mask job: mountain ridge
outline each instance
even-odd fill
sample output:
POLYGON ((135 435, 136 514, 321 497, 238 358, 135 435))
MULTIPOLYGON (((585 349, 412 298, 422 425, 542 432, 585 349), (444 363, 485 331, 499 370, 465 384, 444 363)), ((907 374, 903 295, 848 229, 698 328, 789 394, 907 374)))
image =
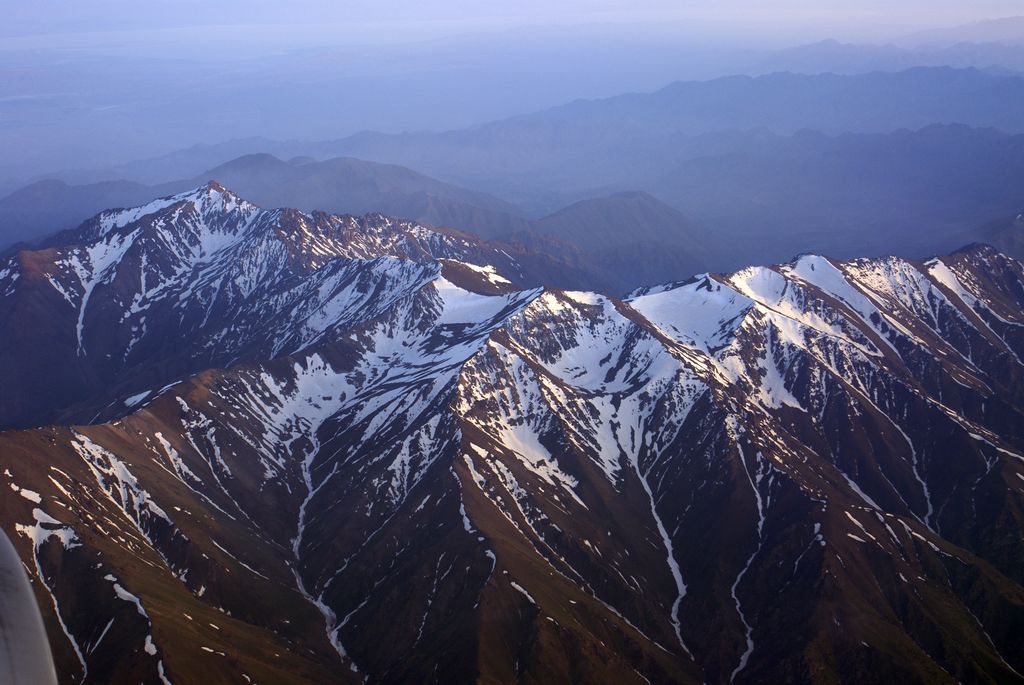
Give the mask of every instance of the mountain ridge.
MULTIPOLYGON (((707 258, 687 220, 679 212, 646 193, 621 193, 580 201, 554 214, 535 220, 524 218, 514 208, 494 198, 429 179, 409 169, 342 158, 316 162, 285 162, 266 154, 242 156, 203 175, 203 179, 215 178, 229 186, 245 188, 243 194, 265 207, 295 207, 304 211, 353 215, 380 213, 454 231, 468 231, 484 239, 544 252, 571 265, 557 285, 623 292, 639 283, 707 268, 707 258), (649 245, 661 261, 649 266, 634 256, 649 245), (441 194, 427 193, 435 185, 441 194)), ((89 218, 80 214, 104 199, 119 199, 110 206, 143 203, 155 196, 177 194, 202 182, 176 182, 153 187, 104 183, 97 186, 69 187, 48 180, 0 201, 0 214, 14 207, 9 221, 17 224, 19 215, 35 215, 38 207, 56 207, 67 220, 89 218), (55 192, 42 199, 31 194, 37 185, 55 192), (77 196, 85 196, 92 205, 77 206, 77 196), (30 196, 27 204, 18 204, 25 193, 30 196)), ((35 248, 58 244, 78 229, 73 228, 36 239, 35 248)), ((34 218, 35 225, 51 227, 61 222, 44 212, 34 218)), ((3 252, 32 249, 31 245, 13 245, 3 252)))
POLYGON ((301 209, 360 214, 381 211, 442 225, 463 226, 474 213, 481 213, 483 222, 506 227, 506 232, 523 225, 516 207, 482 193, 463 189, 422 175, 402 167, 347 158, 336 158, 320 162, 285 162, 266 153, 242 155, 190 179, 167 181, 150 186, 126 180, 106 181, 77 186, 57 180, 42 180, 20 189, 0 200, 6 224, 17 229, 7 240, 38 240, 56 231, 72 228, 99 211, 112 206, 134 206, 150 199, 186 192, 210 179, 219 179, 229 186, 243 188, 245 194, 259 198, 259 204, 301 209))
POLYGON ((102 372, 120 330, 136 342, 144 383, 87 396, 99 415, 83 424, 0 432, 0 509, 35 584, 63 678, 107 680, 334 682, 382 681, 715 682, 814 681, 821 672, 880 682, 901 678, 942 682, 1018 679, 1024 610, 1024 433, 1024 266, 985 245, 924 261, 889 258, 840 261, 814 256, 643 289, 622 300, 591 292, 515 286, 519 262, 493 246, 379 216, 361 220, 257 208, 212 183, 186 196, 101 215, 81 229, 82 245, 26 254, 0 268, 0 317, 14 298, 51 293, 69 306, 47 326, 16 326, 35 348, 59 331, 73 358, 102 372), (211 340, 218 344, 204 368, 174 370, 174 353, 193 356, 211 340))

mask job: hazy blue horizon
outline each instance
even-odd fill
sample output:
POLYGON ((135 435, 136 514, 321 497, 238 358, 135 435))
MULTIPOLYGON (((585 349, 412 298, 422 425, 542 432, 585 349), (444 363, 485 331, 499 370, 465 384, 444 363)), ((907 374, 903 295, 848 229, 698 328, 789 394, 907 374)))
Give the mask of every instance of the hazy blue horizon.
MULTIPOLYGON (((1018 2, 988 0, 968 6, 953 0, 849 3, 794 0, 767 9, 751 0, 728 0, 709 9, 699 2, 572 0, 553 9, 536 0, 516 4, 447 0, 423 6, 407 0, 339 5, 311 0, 288 4, 232 0, 228 3, 164 2, 141 6, 120 0, 103 0, 83 6, 48 1, 8 7, 0 31, 0 145, 6 153, 0 168, 0 191, 29 179, 68 168, 99 168, 205 143, 252 137, 311 140, 341 138, 363 130, 390 132, 456 129, 586 98, 655 90, 672 82, 771 71, 774 52, 827 39, 862 44, 947 40, 942 33, 916 34, 1016 14, 1018 2)), ((814 56, 794 68, 810 72, 844 67, 843 58, 818 68, 814 56)), ((1018 62, 1024 66, 1024 38, 1018 62)))
POLYGON ((776 41, 828 37, 856 40, 891 40, 912 32, 1024 14, 1021 4, 1012 0, 983 0, 966 7, 961 0, 904 0, 897 2, 866 0, 856 3, 790 0, 767 7, 753 0, 726 0, 709 9, 704 2, 659 0, 569 0, 554 7, 539 0, 524 0, 511 6, 507 3, 446 0, 420 4, 411 0, 335 4, 321 0, 302 0, 293 3, 229 1, 212 5, 194 0, 141 5, 123 0, 102 0, 79 6, 49 1, 7 7, 0 32, 5 48, 51 47, 59 35, 68 43, 83 39, 114 42, 125 33, 162 33, 193 29, 197 38, 213 27, 243 32, 268 27, 282 34, 292 34, 291 28, 311 32, 315 39, 344 41, 353 37, 336 33, 341 29, 356 32, 363 41, 393 43, 519 28, 589 24, 646 24, 663 26, 675 23, 682 32, 717 33, 722 37, 759 35, 776 41))

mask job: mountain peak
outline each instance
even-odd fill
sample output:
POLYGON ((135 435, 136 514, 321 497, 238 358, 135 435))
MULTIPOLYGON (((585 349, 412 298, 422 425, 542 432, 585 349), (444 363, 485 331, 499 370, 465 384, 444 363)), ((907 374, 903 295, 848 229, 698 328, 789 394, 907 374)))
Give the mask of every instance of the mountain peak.
POLYGON ((169 198, 175 202, 188 201, 201 203, 204 208, 222 211, 228 211, 246 206, 255 207, 252 203, 245 200, 216 180, 211 179, 204 185, 169 198))
POLYGON ((226 194, 230 194, 230 192, 222 185, 217 181, 212 179, 208 181, 205 187, 208 191, 226 194))
POLYGON ((85 225, 82 238, 86 240, 95 239, 119 230, 144 218, 187 205, 192 205, 197 213, 205 217, 231 214, 237 209, 249 214, 258 208, 253 204, 239 197, 215 180, 210 180, 206 184, 184 192, 154 200, 150 202, 136 207, 110 210, 101 213, 85 225))
MULTIPOLYGON (((70 638, 53 643, 63 674, 113 682, 108 663, 192 681, 199 648, 222 650, 207 661, 273 682, 283 681, 231 638, 237 635, 281 654, 281 665, 300 673, 346 665, 379 681, 505 679, 492 664, 512 670, 526 648, 539 650, 523 668, 591 652, 612 655, 593 668, 582 658, 578 680, 592 682, 719 682, 718 673, 745 674, 744 682, 777 682, 804 671, 806 651, 826 634, 857 668, 903 657, 914 676, 944 669, 970 680, 1009 681, 1012 669, 998 659, 1021 651, 1004 629, 1016 618, 1021 570, 1019 390, 1024 272, 1016 264, 948 257, 929 262, 887 258, 841 261, 806 254, 787 265, 755 267, 648 290, 625 302, 575 289, 517 289, 508 277, 528 270, 499 246, 393 219, 254 209, 212 183, 132 211, 138 219, 105 236, 0 262, 0 310, 16 334, 0 337, 1 396, 0 425, 32 427, 52 417, 93 424, 0 433, 0 508, 12 513, 23 561, 52 601, 51 634, 70 638), (991 536, 958 531, 965 510, 984 513, 991 536), (915 650, 936 633, 949 636, 934 658, 915 650), (510 637, 482 658, 493 624, 510 637), (951 608, 939 617, 926 611, 930 596, 951 608)), ((336 681, 316 671, 308 682, 336 681)))

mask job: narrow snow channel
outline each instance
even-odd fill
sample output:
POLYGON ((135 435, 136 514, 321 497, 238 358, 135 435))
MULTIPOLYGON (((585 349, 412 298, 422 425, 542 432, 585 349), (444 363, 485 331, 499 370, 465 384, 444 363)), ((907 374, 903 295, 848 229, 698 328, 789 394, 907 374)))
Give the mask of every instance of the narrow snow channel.
POLYGON ((686 586, 683 580, 680 568, 674 556, 674 551, 671 539, 656 509, 655 499, 645 474, 641 474, 638 462, 634 461, 634 466, 640 482, 647 494, 650 502, 652 515, 664 544, 666 551, 668 564, 677 588, 677 596, 672 606, 670 616, 679 644, 692 659, 692 654, 683 639, 681 632, 681 623, 678 616, 680 604, 686 593, 686 586))
MULTIPOLYGON (((754 648, 754 643, 752 639, 752 627, 747 620, 743 612, 740 601, 736 593, 739 584, 757 555, 761 550, 763 543, 763 527, 765 519, 763 501, 758 486, 763 475, 759 467, 756 476, 756 481, 752 478, 741 447, 737 442, 740 460, 754 494, 758 515, 757 531, 758 535, 758 545, 747 561, 744 567, 737 576, 730 590, 738 614, 745 629, 746 648, 741 656, 738 664, 730 676, 730 682, 734 681, 736 677, 746 666, 754 648)), ((760 465, 760 457, 758 453, 758 462, 760 465)))

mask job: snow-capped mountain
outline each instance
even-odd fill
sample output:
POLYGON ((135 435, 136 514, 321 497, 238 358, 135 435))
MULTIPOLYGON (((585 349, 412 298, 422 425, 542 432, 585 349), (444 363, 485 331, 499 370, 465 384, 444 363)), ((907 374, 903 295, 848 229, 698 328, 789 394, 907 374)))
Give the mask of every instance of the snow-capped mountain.
POLYGON ((432 280, 442 266, 488 291, 500 291, 513 285, 501 272, 520 282, 536 282, 561 265, 540 255, 525 253, 514 256, 474 237, 374 215, 357 217, 259 209, 213 182, 195 191, 155 201, 140 208, 103 212, 75 231, 64 234, 48 249, 20 252, 0 267, 0 326, 11 333, 0 345, 0 374, 10 391, 0 398, 0 426, 35 426, 58 418, 82 421, 92 419, 96 409, 186 374, 247 359, 281 356, 330 338, 348 323, 377 315, 398 298, 432 280))
POLYGON ((0 513, 34 580, 62 675, 67 682, 892 682, 1014 682, 1024 668, 1024 268, 985 245, 921 263, 891 258, 837 262, 818 256, 639 290, 624 298, 534 286, 540 267, 475 238, 375 216, 352 218, 258 208, 213 185, 140 208, 103 213, 47 250, 20 253, 0 267, 2 418, 5 426, 55 425, 0 432, 0 513))

